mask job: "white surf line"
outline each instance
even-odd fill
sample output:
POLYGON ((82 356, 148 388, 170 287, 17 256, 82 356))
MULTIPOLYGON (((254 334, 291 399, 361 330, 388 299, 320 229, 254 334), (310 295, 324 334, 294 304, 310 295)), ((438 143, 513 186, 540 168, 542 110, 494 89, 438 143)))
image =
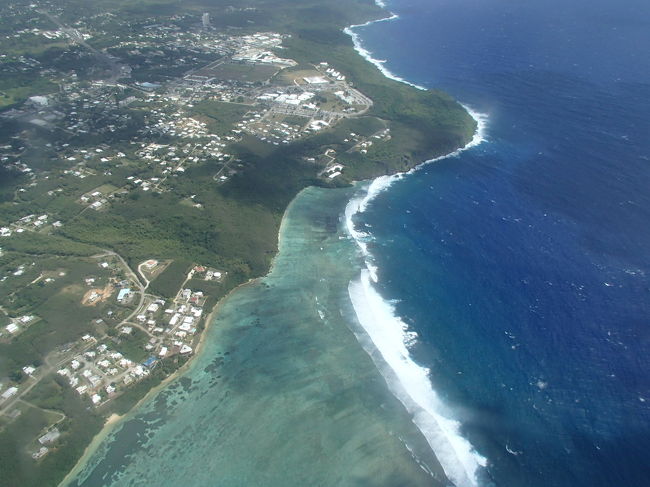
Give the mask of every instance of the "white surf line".
POLYGON ((396 314, 393 305, 383 299, 374 287, 369 270, 364 269, 359 278, 350 282, 348 290, 357 318, 371 343, 361 337, 360 341, 382 374, 390 390, 405 407, 412 416, 412 421, 422 433, 446 474, 459 487, 478 487, 477 472, 488 463, 460 433, 461 423, 453 418, 453 412, 441 400, 431 384, 428 369, 417 364, 410 355, 408 346, 417 336, 396 314))
MULTIPOLYGON (((355 50, 366 60, 378 68, 383 75, 388 78, 396 81, 401 82, 421 90, 426 90, 425 87, 412 83, 396 75, 385 67, 386 60, 379 60, 373 57, 371 53, 362 45, 359 34, 355 32, 355 28, 364 27, 376 23, 390 21, 398 19, 398 15, 391 12, 389 17, 371 21, 361 24, 357 24, 347 27, 342 31, 351 37, 355 50)), ((380 7, 385 7, 384 3, 376 2, 380 7)))
MULTIPOLYGON (((364 195, 353 198, 346 207, 345 212, 347 231, 361 249, 366 267, 357 279, 350 282, 348 290, 358 320, 368 337, 358 337, 361 344, 373 360, 384 377, 391 391, 404 405, 413 416, 413 421, 424 436, 448 477, 460 487, 474 487, 478 485, 477 474, 480 468, 487 465, 487 459, 476 452, 471 443, 460 434, 461 424, 453 418, 452 412, 440 399, 431 384, 428 369, 417 364, 411 357, 408 349, 417 339, 417 333, 408 330, 408 326, 396 314, 394 306, 382 298, 373 284, 378 282, 378 271, 367 245, 370 235, 356 229, 353 220, 354 215, 364 212, 372 200, 396 181, 430 163, 458 155, 463 151, 476 146, 486 140, 487 116, 462 105, 477 123, 477 129, 471 141, 465 146, 449 154, 425 161, 406 173, 378 177, 370 183, 364 195), (381 356, 381 361, 376 355, 377 350, 381 356)), ((384 66, 385 61, 375 59, 369 51, 363 47, 355 28, 400 18, 392 12, 389 17, 345 28, 344 32, 351 36, 355 48, 359 54, 374 65, 388 78, 423 90, 427 89, 397 76, 384 66)), ((384 3, 377 0, 378 6, 385 7, 384 3)))
MULTIPOLYGON (((354 29, 368 26, 375 23, 385 22, 399 19, 398 15, 390 11, 390 16, 383 18, 369 21, 362 24, 355 24, 345 28, 343 32, 350 36, 353 42, 353 46, 359 55, 378 68, 383 75, 389 79, 400 82, 421 90, 426 91, 426 87, 411 82, 393 73, 385 66, 386 60, 380 60, 373 57, 372 53, 363 46, 359 35, 354 29)), ((439 159, 456 155, 462 150, 471 148, 485 140, 485 132, 487 124, 487 115, 475 111, 468 106, 460 103, 468 112, 477 123, 477 131, 474 137, 470 143, 461 149, 451 154, 425 162, 432 162, 439 159)), ((375 0, 376 5, 385 9, 387 5, 381 0, 375 0)))

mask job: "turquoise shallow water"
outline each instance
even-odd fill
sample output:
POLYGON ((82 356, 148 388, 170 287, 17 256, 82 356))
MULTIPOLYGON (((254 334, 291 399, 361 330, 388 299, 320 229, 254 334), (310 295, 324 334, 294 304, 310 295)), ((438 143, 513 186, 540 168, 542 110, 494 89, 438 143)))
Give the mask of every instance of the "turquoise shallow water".
POLYGON ((69 485, 74 486, 272 486, 354 486, 443 485, 447 483, 436 460, 403 406, 389 392, 384 380, 352 331, 359 333, 347 290, 350 280, 359 275, 361 261, 354 243, 346 236, 340 217, 355 189, 329 190, 310 188, 302 192, 290 206, 284 219, 279 254, 270 275, 236 291, 223 302, 213 325, 209 328, 204 348, 185 373, 138 408, 108 436, 69 485))

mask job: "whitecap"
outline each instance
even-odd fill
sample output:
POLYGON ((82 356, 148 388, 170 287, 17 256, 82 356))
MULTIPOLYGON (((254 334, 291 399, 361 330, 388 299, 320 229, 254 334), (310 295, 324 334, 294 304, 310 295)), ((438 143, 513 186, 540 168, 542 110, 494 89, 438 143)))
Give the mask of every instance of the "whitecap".
POLYGON ((460 433, 460 423, 452 418, 451 411, 440 399, 431 384, 428 369, 415 363, 411 357, 408 348, 413 345, 414 336, 408 331, 408 327, 395 313, 394 307, 380 296, 373 284, 369 269, 364 269, 359 278, 350 282, 348 290, 356 315, 370 342, 359 336, 360 341, 383 375, 391 391, 404 405, 412 415, 413 422, 423 434, 439 461, 448 477, 459 487, 473 487, 478 485, 477 474, 480 468, 486 465, 486 461, 460 433))

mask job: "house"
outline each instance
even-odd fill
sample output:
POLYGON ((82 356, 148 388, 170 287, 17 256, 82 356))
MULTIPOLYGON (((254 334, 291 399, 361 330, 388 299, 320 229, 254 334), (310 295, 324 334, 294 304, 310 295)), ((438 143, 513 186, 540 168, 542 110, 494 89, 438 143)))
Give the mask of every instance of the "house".
POLYGON ((130 288, 124 288, 119 291, 117 298, 117 301, 121 303, 123 302, 130 297, 131 293, 131 292, 130 288))
POLYGON ((42 445, 50 444, 57 440, 61 435, 60 434, 59 430, 55 427, 44 435, 37 439, 42 445))
POLYGON ((43 446, 36 452, 32 453, 32 458, 35 460, 39 460, 37 459, 41 458, 47 454, 49 450, 47 447, 43 446))
POLYGON ((22 369, 25 374, 31 376, 36 369, 32 366, 26 366, 22 369))
POLYGON ((1 396, 2 400, 6 400, 13 396, 17 393, 18 389, 17 387, 11 387, 5 391, 1 396))
POLYGON ((38 106, 44 107, 49 105, 49 101, 47 97, 45 96, 38 95, 36 96, 29 97, 28 101, 32 103, 33 105, 38 106))
POLYGON ((150 367, 155 363, 157 359, 155 357, 151 356, 142 364, 145 367, 150 367))
POLYGON ((66 376, 68 376, 68 378, 71 374, 69 369, 65 368, 57 370, 57 374, 58 374, 65 377, 66 376))

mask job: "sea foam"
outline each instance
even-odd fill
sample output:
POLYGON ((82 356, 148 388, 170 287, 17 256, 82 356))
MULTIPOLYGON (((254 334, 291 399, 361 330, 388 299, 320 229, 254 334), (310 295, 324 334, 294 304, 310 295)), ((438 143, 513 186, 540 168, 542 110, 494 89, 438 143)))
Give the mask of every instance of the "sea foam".
POLYGON ((477 474, 479 468, 486 465, 486 459, 476 452, 470 443, 460 433, 460 423, 452 418, 448 407, 441 401, 431 385, 428 369, 415 363, 409 353, 407 344, 414 340, 414 332, 409 332, 408 327, 395 313, 394 307, 380 296, 373 284, 370 270, 364 268, 359 278, 350 282, 348 290, 358 320, 371 342, 364 341, 364 337, 359 337, 362 344, 382 373, 391 391, 403 404, 412 415, 413 421, 424 436, 448 477, 459 487, 472 487, 478 485, 477 474))
POLYGON ((451 411, 439 398, 432 386, 428 369, 417 364, 410 356, 409 348, 418 338, 397 315, 393 304, 381 296, 373 285, 379 281, 378 270, 367 244, 372 240, 372 235, 358 229, 354 222, 355 215, 364 212, 372 200, 404 176, 404 173, 390 176, 382 176, 375 179, 361 192, 347 204, 345 211, 345 221, 348 233, 358 245, 366 265, 357 279, 350 282, 348 290, 358 321, 363 328, 366 336, 357 334, 359 341, 371 357, 386 380, 391 391, 404 405, 413 416, 413 421, 425 437, 449 478, 460 487, 472 487, 478 485, 476 477, 479 468, 486 465, 486 459, 476 452, 471 445, 460 433, 460 423, 454 419, 451 411))
MULTIPOLYGON (((367 336, 357 335, 359 340, 384 376, 391 391, 404 405, 413 416, 413 421, 425 437, 448 477, 459 487, 478 486, 477 472, 488 463, 460 433, 461 424, 453 418, 453 412, 440 399, 431 384, 428 369, 417 364, 410 355, 409 348, 417 339, 417 333, 411 331, 396 313, 394 306, 380 295, 374 285, 379 281, 378 270, 368 246, 373 236, 360 230, 354 224, 354 216, 365 211, 374 198, 404 176, 418 170, 425 165, 445 158, 457 156, 463 151, 476 146, 486 140, 487 116, 463 105, 477 123, 477 129, 471 141, 465 146, 452 153, 426 161, 405 173, 379 177, 372 181, 363 192, 350 200, 345 210, 345 220, 348 233, 354 239, 362 253, 366 267, 357 279, 350 282, 348 290, 357 318, 367 336)), ((369 51, 363 47, 355 29, 374 23, 397 19, 398 15, 392 14, 386 18, 348 27, 344 30, 352 39, 355 48, 360 55, 373 64, 387 77, 422 90, 427 89, 395 75, 384 66, 385 61, 375 59, 369 51)), ((384 3, 377 2, 382 8, 384 3)))
MULTIPOLYGON (((363 46, 360 36, 355 30, 376 23, 385 22, 400 19, 397 14, 390 12, 390 15, 384 18, 369 21, 362 24, 355 24, 345 28, 343 31, 351 37, 355 49, 359 55, 378 68, 383 75, 388 78, 408 85, 421 90, 426 90, 427 88, 421 85, 416 84, 396 75, 385 66, 386 60, 380 60, 373 57, 372 53, 363 46)), ((477 123, 477 129, 472 140, 466 146, 451 154, 446 155, 439 158, 440 159, 456 155, 461 151, 476 146, 485 140, 485 132, 487 125, 487 115, 475 111, 470 107, 463 104, 463 106, 477 123)), ((375 4, 382 8, 386 8, 386 4, 380 0, 376 0, 375 4)), ((425 162, 433 162, 438 159, 433 159, 425 162)))
MULTIPOLYGON (((371 53, 362 45, 359 34, 355 30, 355 29, 376 23, 394 20, 400 17, 396 14, 392 13, 389 17, 371 21, 361 24, 356 24, 345 28, 343 31, 351 37, 355 50, 365 59, 378 68, 383 75, 390 79, 407 84, 421 90, 426 90, 425 87, 412 83, 396 75, 385 67, 385 60, 379 60, 373 57, 371 53)), ((378 1, 377 4, 383 7, 378 1)))

